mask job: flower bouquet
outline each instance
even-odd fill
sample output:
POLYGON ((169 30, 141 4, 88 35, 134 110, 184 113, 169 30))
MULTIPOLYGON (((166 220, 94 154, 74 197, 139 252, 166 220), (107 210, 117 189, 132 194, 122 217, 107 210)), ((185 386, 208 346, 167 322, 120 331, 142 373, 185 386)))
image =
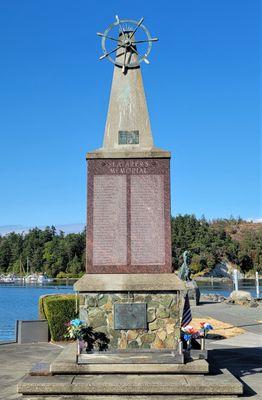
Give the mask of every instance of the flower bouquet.
POLYGON ((66 328, 67 331, 65 335, 64 335, 66 339, 77 340, 78 342, 78 354, 79 354, 84 350, 86 346, 85 337, 87 327, 85 322, 79 319, 73 319, 65 324, 66 328))
POLYGON ((181 328, 181 336, 183 340, 187 343, 187 347, 188 351, 191 347, 191 343, 193 337, 195 339, 199 337, 199 331, 197 330, 193 327, 189 325, 186 326, 181 328))
POLYGON ((84 333, 85 335, 85 330, 87 327, 84 321, 83 321, 79 319, 73 319, 65 324, 66 328, 67 326, 67 331, 65 335, 65 338, 74 340, 79 339, 83 339, 84 333))
POLYGON ((213 329, 213 328, 210 324, 205 322, 201 322, 200 325, 200 329, 198 330, 193 327, 189 325, 186 326, 181 328, 181 339, 186 343, 186 347, 189 351, 192 346, 192 341, 194 345, 195 341, 196 342, 196 339, 200 338, 201 344, 195 343, 199 346, 200 346, 201 350, 205 350, 205 341, 206 335, 209 331, 213 329))
POLYGON ((73 319, 65 324, 67 333, 64 335, 66 339, 77 340, 78 342, 78 354, 85 352, 83 351, 89 352, 98 351, 98 352, 106 350, 108 347, 109 340, 103 332, 94 331, 92 327, 87 326, 85 322, 79 319, 73 319))
POLYGON ((211 324, 204 322, 200 322, 200 328, 199 333, 200 337, 206 337, 206 335, 209 331, 210 330, 214 329, 213 328, 211 325, 211 324))

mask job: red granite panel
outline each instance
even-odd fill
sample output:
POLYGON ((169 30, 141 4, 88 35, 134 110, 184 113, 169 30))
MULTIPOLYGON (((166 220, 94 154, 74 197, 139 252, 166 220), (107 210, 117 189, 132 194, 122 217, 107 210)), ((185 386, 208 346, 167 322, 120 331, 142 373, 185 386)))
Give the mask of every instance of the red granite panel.
POLYGON ((93 218, 93 265, 127 265, 127 212, 126 175, 94 175, 93 218))
POLYGON ((150 175, 135 175, 131 176, 131 265, 152 265, 156 264, 161 265, 165 265, 165 232, 164 227, 165 223, 164 218, 164 178, 163 174, 154 174, 150 175))
POLYGON ((94 159, 88 160, 88 202, 87 225, 87 273, 149 273, 172 272, 171 257, 170 192, 169 159, 147 159, 94 159))

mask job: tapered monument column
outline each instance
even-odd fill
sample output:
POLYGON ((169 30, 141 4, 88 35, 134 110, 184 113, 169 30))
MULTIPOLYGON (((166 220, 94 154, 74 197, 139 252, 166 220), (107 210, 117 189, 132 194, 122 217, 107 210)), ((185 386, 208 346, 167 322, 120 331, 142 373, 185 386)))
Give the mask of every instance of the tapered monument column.
MULTIPOLYGON (((185 285, 172 271, 171 243, 170 188, 170 153, 154 146, 139 60, 139 56, 134 31, 125 30, 121 33, 121 27, 117 42, 114 71, 104 137, 103 145, 100 149, 87 153, 88 177, 87 232, 86 273, 74 286, 85 298, 79 315, 97 332, 104 332, 109 340, 108 349, 120 349, 132 348, 143 349, 176 348, 179 332, 181 309, 181 290, 185 290, 185 285)), ((107 30, 102 36, 113 36, 107 30)), ((110 54, 104 50, 106 55, 110 54)))
MULTIPOLYGON (((170 153, 154 148, 141 71, 140 67, 129 69, 124 74, 120 67, 115 65, 108 112, 102 148, 93 152, 87 153, 88 173, 87 263, 87 273, 155 273, 172 271, 171 262, 170 203, 170 187, 169 168, 170 153)), ((137 58, 134 52, 130 57, 137 58)))

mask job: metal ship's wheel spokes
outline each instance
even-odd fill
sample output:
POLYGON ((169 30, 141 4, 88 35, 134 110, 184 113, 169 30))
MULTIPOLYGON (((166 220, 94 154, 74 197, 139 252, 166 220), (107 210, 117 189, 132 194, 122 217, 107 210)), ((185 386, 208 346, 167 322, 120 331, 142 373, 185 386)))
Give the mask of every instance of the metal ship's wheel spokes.
POLYGON ((139 53, 136 49, 134 49, 136 48, 131 45, 132 50, 139 56, 137 57, 139 57, 147 64, 149 64, 150 63, 148 59, 147 59, 145 54, 144 56, 139 53))
POLYGON ((111 24, 103 33, 98 32, 97 35, 102 37, 102 43, 103 55, 98 58, 101 60, 106 58, 117 66, 122 67, 123 74, 127 70, 125 69, 138 67, 142 60, 149 65, 148 56, 152 47, 152 43, 158 41, 158 38, 152 38, 148 30, 143 24, 144 18, 142 18, 138 21, 126 19, 121 20, 116 14, 116 21, 111 24), (114 41, 118 43, 117 47, 116 47, 111 50, 106 48, 106 42, 114 41), (141 37, 141 33, 147 37, 145 39, 141 38, 135 39, 134 35, 139 31, 141 37), (117 27, 119 30, 118 37, 114 37, 113 31, 117 27), (138 44, 142 49, 143 55, 138 49, 138 44), (115 60, 110 56, 116 53, 115 60), (136 54, 138 57, 132 58, 132 54, 136 54), (118 58, 123 55, 122 59, 118 58), (123 52, 118 50, 123 49, 123 52), (145 46, 147 47, 145 51, 145 46))
POLYGON ((132 42, 133 44, 144 43, 157 41, 160 39, 156 38, 150 38, 152 39, 142 40, 132 42))
POLYGON ((101 60, 111 54, 115 52, 120 48, 123 46, 118 45, 120 46, 118 46, 114 49, 112 51, 108 52, 101 56, 100 57, 99 59, 101 60))
POLYGON ((114 37, 104 35, 103 33, 97 32, 97 35, 101 37, 105 37, 106 38, 114 41, 119 42, 119 39, 113 38, 114 37))
POLYGON ((125 35, 123 27, 119 18, 117 14, 116 16, 116 20, 118 24, 120 27, 121 32, 123 36, 124 38, 125 36, 125 35))
POLYGON ((139 22, 138 22, 136 27, 133 31, 130 36, 130 39, 133 37, 139 27, 142 23, 144 19, 145 18, 141 18, 139 22))

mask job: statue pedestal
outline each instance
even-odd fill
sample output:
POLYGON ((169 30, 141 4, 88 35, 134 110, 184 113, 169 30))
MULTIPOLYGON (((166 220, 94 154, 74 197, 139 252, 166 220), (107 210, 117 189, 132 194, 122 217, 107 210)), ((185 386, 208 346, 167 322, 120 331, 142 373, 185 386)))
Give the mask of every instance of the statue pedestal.
POLYGON ((193 281, 189 281, 185 282, 187 291, 188 293, 190 304, 191 306, 195 306, 199 305, 200 299, 200 291, 197 285, 196 281, 192 280, 193 281))
POLYGON ((85 320, 88 326, 92 327, 95 332, 105 334, 109 341, 108 350, 145 349, 167 349, 176 350, 177 342, 180 337, 180 325, 183 303, 182 293, 185 289, 185 284, 174 274, 86 274, 74 285, 74 289, 86 299, 80 309, 80 319, 85 320))

